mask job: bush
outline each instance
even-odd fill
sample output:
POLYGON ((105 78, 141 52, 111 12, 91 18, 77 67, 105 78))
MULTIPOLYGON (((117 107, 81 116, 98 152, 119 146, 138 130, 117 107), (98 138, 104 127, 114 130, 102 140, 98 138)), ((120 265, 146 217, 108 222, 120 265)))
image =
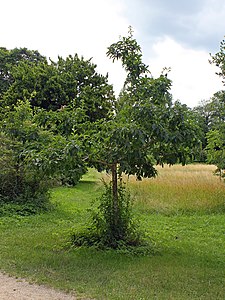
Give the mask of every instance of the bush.
POLYGON ((0 138, 0 204, 1 206, 0 215, 9 210, 10 212, 19 211, 23 214, 23 211, 34 213, 36 211, 47 208, 49 205, 49 196, 48 189, 49 185, 47 180, 35 169, 30 168, 26 164, 26 160, 21 158, 19 150, 22 146, 20 142, 16 142, 1 133, 0 138))

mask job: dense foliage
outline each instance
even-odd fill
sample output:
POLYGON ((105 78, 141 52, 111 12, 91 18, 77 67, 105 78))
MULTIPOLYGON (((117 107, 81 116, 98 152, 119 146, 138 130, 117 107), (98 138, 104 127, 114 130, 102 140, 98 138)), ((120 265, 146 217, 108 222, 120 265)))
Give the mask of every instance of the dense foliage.
POLYGON ((220 50, 215 55, 211 55, 211 58, 210 63, 212 63, 216 65, 219 69, 218 73, 216 74, 223 78, 222 79, 222 80, 225 85, 225 40, 223 39, 220 44, 220 50))
POLYGON ((35 170, 35 165, 31 163, 30 159, 32 152, 43 146, 43 144, 48 145, 48 136, 37 127, 32 121, 32 114, 28 106, 21 104, 14 109, 14 111, 4 110, 4 118, 0 124, 1 132, 0 141, 1 145, 0 149, 1 153, 0 166, 0 198, 1 204, 6 203, 13 203, 13 210, 17 205, 21 204, 26 206, 26 210, 32 210, 36 211, 40 208, 44 208, 48 201, 48 187, 46 184, 46 178, 45 173, 35 170))
POLYGON ((7 105, 17 104, 16 103, 18 99, 28 99, 33 107, 38 107, 43 108, 48 111, 55 111, 63 108, 68 105, 72 107, 72 109, 83 108, 90 119, 92 121, 106 117, 112 105, 113 99, 113 95, 111 87, 107 83, 107 78, 96 73, 95 68, 96 66, 87 61, 81 60, 76 56, 74 57, 70 56, 65 60, 60 57, 57 63, 52 62, 49 65, 47 62, 43 62, 36 65, 25 62, 21 62, 13 71, 14 82, 3 96, 3 103, 7 105))
MULTIPOLYGON (((145 177, 155 177, 157 173, 155 166, 178 163, 185 164, 193 160, 205 159, 200 150, 207 150, 209 163, 216 164, 221 172, 225 167, 224 158, 224 140, 225 136, 224 119, 224 91, 216 93, 210 101, 192 110, 178 101, 174 102, 170 93, 172 83, 168 76, 169 69, 164 69, 158 78, 153 78, 147 65, 143 63, 141 50, 130 28, 129 35, 112 44, 108 49, 107 54, 113 61, 120 60, 127 74, 126 81, 116 102, 112 87, 108 83, 107 77, 96 73, 96 66, 91 61, 77 56, 69 56, 65 59, 59 57, 57 62, 49 61, 37 52, 24 49, 8 50, 0 47, 0 72, 2 80, 0 87, 0 112, 1 116, 0 127, 1 131, 0 140, 0 199, 1 203, 30 204, 34 207, 47 207, 49 184, 52 180, 65 184, 75 185, 86 171, 88 167, 93 167, 100 171, 106 171, 112 176, 109 184, 105 183, 105 192, 101 198, 98 213, 93 217, 92 231, 87 234, 89 242, 116 248, 122 243, 129 244, 139 244, 139 234, 135 229, 131 211, 131 202, 122 181, 122 174, 133 175, 139 180, 145 177)), ((212 62, 221 67, 220 76, 224 76, 224 40, 221 45, 221 52, 212 57, 212 62)), ((86 237, 74 234, 74 243, 87 242, 86 237)))
POLYGON ((7 48, 1 47, 0 48, 0 98, 1 100, 4 94, 14 82, 15 80, 14 76, 13 75, 13 69, 18 66, 21 62, 25 62, 29 64, 37 65, 37 64, 42 62, 46 62, 46 58, 43 56, 37 51, 28 50, 27 48, 17 48, 10 50, 5 49, 7 48))
POLYGON ((31 205, 33 210, 47 204, 49 199, 48 192, 52 179, 63 184, 75 185, 87 170, 87 163, 82 146, 79 142, 78 136, 84 133, 83 124, 87 121, 91 123, 104 118, 109 118, 114 105, 114 98, 112 87, 108 84, 107 77, 100 75, 96 72, 96 65, 92 64, 90 60, 86 61, 82 58, 69 56, 65 60, 59 57, 58 62, 48 61, 36 51, 32 51, 25 49, 18 49, 8 50, 1 47, 0 52, 1 83, 0 98, 0 109, 1 119, 0 123, 1 135, 1 150, 0 170, 1 174, 0 185, 0 194, 1 202, 8 203, 31 205))
MULTIPOLYGON (((207 162, 210 163, 215 164, 217 167, 216 173, 217 171, 219 173, 220 177, 224 176, 225 164, 225 91, 223 90, 214 95, 211 101, 208 105, 209 106, 210 114, 209 123, 210 129, 206 135, 208 144, 207 145, 207 162)), ((214 55, 211 55, 212 58, 211 63, 214 63, 221 70, 217 74, 221 77, 224 84, 225 84, 225 40, 222 40, 220 47, 220 51, 214 55)))

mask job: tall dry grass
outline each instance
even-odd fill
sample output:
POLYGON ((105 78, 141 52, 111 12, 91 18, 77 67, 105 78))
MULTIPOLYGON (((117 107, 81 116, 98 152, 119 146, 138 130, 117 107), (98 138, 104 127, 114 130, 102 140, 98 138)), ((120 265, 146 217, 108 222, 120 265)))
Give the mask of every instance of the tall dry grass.
POLYGON ((190 212, 203 212, 216 213, 225 211, 225 185, 224 181, 221 181, 218 176, 213 175, 216 166, 199 164, 190 164, 192 165, 183 166, 177 165, 171 166, 157 167, 158 173, 157 178, 145 179, 141 181, 136 181, 136 177, 131 176, 128 181, 126 176, 124 178, 134 197, 134 206, 143 212, 147 211, 163 213, 190 212))

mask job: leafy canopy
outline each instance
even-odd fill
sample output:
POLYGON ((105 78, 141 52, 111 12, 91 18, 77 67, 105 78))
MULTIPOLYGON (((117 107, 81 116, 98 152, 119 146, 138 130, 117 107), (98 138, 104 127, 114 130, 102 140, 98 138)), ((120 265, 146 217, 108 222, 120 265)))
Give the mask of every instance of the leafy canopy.
POLYGON ((215 64, 220 70, 216 73, 222 78, 222 80, 225 85, 225 40, 223 39, 220 44, 220 51, 218 52, 214 55, 211 54, 211 58, 210 63, 211 63, 215 64))
POLYGON ((106 117, 111 110, 114 104, 114 94, 112 88, 108 83, 108 77, 97 73, 96 69, 96 65, 89 60, 84 60, 84 58, 79 58, 76 53, 74 56, 69 55, 66 59, 59 57, 57 62, 50 60, 50 63, 44 58, 40 60, 24 59, 20 58, 16 61, 12 60, 10 65, 4 62, 3 56, 3 63, 7 74, 10 73, 10 80, 2 91, 0 99, 3 106, 11 106, 16 104, 18 100, 29 100, 33 108, 37 107, 45 109, 47 111, 55 111, 63 109, 66 107, 74 110, 82 108, 91 122, 106 117))
MULTIPOLYGON (((224 156, 225 150, 225 120, 224 110, 225 100, 225 91, 221 91, 214 95, 214 97, 211 103, 210 111, 212 116, 212 120, 211 129, 207 134, 207 143, 208 141, 207 150, 207 161, 216 165, 220 176, 222 176, 222 172, 225 168, 225 154, 224 156)), ((214 56, 212 55, 211 63, 215 63, 214 64, 221 69, 217 74, 222 78, 224 85, 225 83, 225 40, 222 40, 220 44, 220 51, 215 54, 214 56)))

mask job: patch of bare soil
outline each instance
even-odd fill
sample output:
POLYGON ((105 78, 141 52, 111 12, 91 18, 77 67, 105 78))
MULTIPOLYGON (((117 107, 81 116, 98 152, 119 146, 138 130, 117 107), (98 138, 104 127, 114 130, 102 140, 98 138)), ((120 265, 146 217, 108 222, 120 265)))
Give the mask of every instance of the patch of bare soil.
POLYGON ((12 277, 10 277, 6 274, 0 273, 0 299, 3 300, 74 300, 79 299, 74 296, 74 295, 61 292, 42 286, 35 284, 31 284, 28 282, 26 280, 12 277))

